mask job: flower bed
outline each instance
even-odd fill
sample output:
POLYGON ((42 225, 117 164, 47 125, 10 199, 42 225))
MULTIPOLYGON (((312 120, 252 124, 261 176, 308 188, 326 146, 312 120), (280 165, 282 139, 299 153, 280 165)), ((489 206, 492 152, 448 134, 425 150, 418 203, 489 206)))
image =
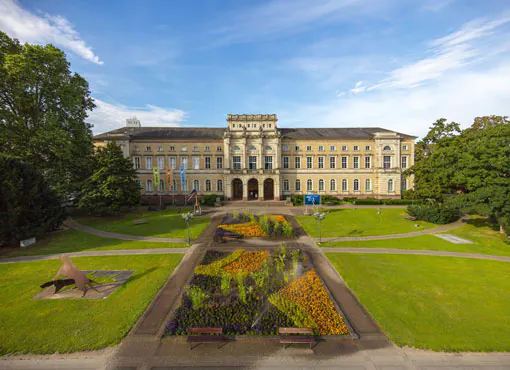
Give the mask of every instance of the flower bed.
POLYGON ((247 223, 231 224, 219 224, 218 228, 232 232, 243 237, 262 237, 266 236, 266 234, 259 225, 255 222, 245 222, 247 223))
POLYGON ((293 228, 283 215, 266 215, 258 216, 250 214, 233 212, 224 216, 221 223, 216 230, 215 241, 219 242, 223 242, 228 240, 249 237, 293 237, 294 233, 293 228))
POLYGON ((228 254, 222 254, 207 252, 202 264, 195 268, 195 274, 186 289, 181 299, 181 303, 172 316, 166 330, 166 335, 186 335, 189 327, 222 327, 226 335, 278 335, 278 327, 311 327, 318 334, 348 334, 347 329, 324 287, 312 267, 308 257, 299 249, 288 250, 283 247, 278 251, 271 253, 267 251, 249 252, 240 249, 228 254), (326 325, 331 325, 329 331, 326 325))

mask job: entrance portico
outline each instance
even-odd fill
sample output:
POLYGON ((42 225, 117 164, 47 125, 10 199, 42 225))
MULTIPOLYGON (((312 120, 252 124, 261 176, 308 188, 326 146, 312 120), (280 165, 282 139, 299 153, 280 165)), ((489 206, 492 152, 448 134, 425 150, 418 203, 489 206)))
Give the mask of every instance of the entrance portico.
POLYGON ((271 200, 280 200, 280 190, 279 183, 280 176, 275 174, 269 175, 258 175, 254 176, 249 174, 243 175, 232 174, 227 176, 226 198, 230 200, 258 201, 271 200))

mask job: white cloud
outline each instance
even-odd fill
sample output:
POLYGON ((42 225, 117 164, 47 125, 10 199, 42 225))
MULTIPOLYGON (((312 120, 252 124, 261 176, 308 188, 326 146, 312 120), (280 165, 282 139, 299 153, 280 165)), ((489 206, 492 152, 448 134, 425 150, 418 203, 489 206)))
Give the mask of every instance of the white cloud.
POLYGON ((17 38, 24 42, 35 43, 51 43, 70 51, 79 56, 98 65, 103 63, 87 44, 81 39, 79 34, 68 20, 58 15, 54 16, 46 14, 43 17, 33 14, 19 6, 17 2, 13 0, 0 0, 0 28, 12 37, 17 38))
POLYGON ((94 134, 98 134, 125 126, 125 119, 135 116, 140 120, 142 127, 157 126, 169 127, 178 126, 187 118, 187 114, 182 110, 170 108, 164 108, 149 104, 144 108, 134 107, 130 107, 120 104, 113 104, 105 102, 99 99, 95 98, 96 107, 92 112, 86 121, 94 125, 93 129, 94 134))
MULTIPOLYGON (((443 76, 447 73, 457 70, 468 64, 478 61, 484 58, 487 52, 483 46, 472 42, 477 39, 482 38, 492 33, 496 28, 509 22, 510 17, 504 17, 490 22, 479 20, 467 23, 458 31, 444 37, 435 40, 430 43, 432 49, 428 52, 433 55, 405 66, 396 69, 390 72, 388 77, 384 79, 380 82, 367 88, 367 91, 384 88, 412 88, 420 85, 426 82, 437 79, 443 76)), ((491 53, 496 52, 491 49, 491 53)))
POLYGON ((366 89, 365 85, 364 87, 363 85, 363 81, 358 81, 355 86, 355 87, 350 90, 351 95, 352 94, 356 94, 364 92, 366 89))

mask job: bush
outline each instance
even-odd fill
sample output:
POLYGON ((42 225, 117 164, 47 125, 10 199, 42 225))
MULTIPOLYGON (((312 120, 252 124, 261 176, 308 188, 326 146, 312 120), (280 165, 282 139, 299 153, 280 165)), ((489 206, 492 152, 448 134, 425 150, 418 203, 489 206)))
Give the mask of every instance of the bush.
POLYGON ((13 244, 30 237, 38 236, 49 230, 60 226, 66 217, 66 213, 56 192, 50 188, 41 174, 30 165, 17 158, 0 155, 0 244, 13 244))
POLYGON ((304 201, 304 196, 302 195, 292 195, 291 198, 291 200, 294 206, 299 206, 303 205, 304 201))
POLYGON ((356 205, 379 205, 381 204, 381 200, 373 198, 368 198, 364 199, 356 199, 355 202, 356 205))
POLYGON ((340 199, 335 196, 329 195, 323 195, 325 196, 321 196, 321 202, 322 204, 331 203, 334 205, 338 205, 342 203, 340 199))
POLYGON ((414 199, 386 199, 382 201, 382 204, 387 205, 411 205, 416 204, 416 205, 420 204, 424 204, 422 200, 414 199))
POLYGON ((416 217, 416 219, 433 223, 438 224, 445 224, 456 221, 460 218, 460 214, 455 208, 444 205, 434 204, 436 205, 411 205, 407 207, 407 211, 410 216, 416 217))
POLYGON ((211 207, 215 205, 216 199, 218 197, 220 198, 220 202, 224 200, 224 196, 222 195, 219 196, 215 194, 209 194, 201 197, 200 202, 202 204, 207 206, 211 206, 211 207))
POLYGON ((353 203, 351 202, 359 200, 357 198, 357 197, 346 197, 342 198, 342 201, 347 202, 353 203))

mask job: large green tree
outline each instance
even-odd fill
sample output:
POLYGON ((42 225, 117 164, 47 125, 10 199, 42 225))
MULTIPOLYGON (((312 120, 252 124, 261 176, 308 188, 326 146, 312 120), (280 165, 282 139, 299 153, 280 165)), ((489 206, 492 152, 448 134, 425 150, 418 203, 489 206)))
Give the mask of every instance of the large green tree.
POLYGON ((124 158, 121 148, 113 142, 109 142, 106 146, 98 149, 93 158, 91 171, 92 175, 85 180, 84 184, 79 196, 79 206, 88 210, 92 213, 99 214, 110 214, 119 210, 121 206, 133 206, 138 204, 140 199, 140 190, 137 181, 137 175, 130 158, 124 158))
POLYGON ((0 31, 0 152, 9 153, 21 158, 42 172, 49 184, 61 193, 67 193, 76 189, 87 174, 88 161, 93 151, 91 126, 85 122, 88 113, 94 106, 87 81, 78 74, 70 72, 70 65, 62 51, 52 45, 38 45, 20 44, 18 40, 9 38, 6 34, 0 31))
POLYGON ((14 244, 26 238, 40 235, 53 226, 59 226, 65 218, 65 212, 61 205, 60 199, 55 191, 49 187, 42 175, 29 164, 24 162, 20 159, 0 154, 0 244, 14 244))

